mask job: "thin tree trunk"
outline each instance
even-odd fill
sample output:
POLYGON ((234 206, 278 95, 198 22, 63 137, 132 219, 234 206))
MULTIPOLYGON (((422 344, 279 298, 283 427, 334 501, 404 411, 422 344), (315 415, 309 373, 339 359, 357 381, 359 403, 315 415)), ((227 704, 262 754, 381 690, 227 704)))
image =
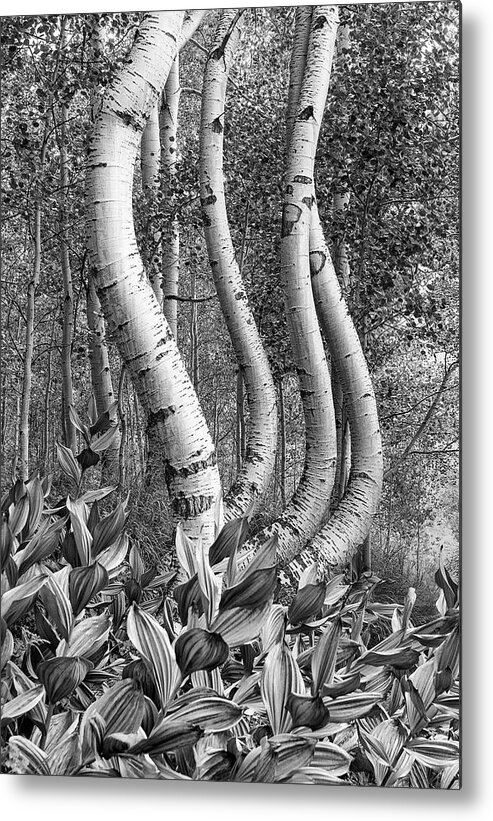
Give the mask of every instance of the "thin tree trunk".
MULTIPOLYGON (((108 411, 114 404, 116 399, 113 386, 104 316, 96 289, 94 271, 89 264, 86 300, 86 311, 89 334, 89 355, 91 375, 91 383, 98 416, 108 411)), ((102 454, 102 470, 101 481, 103 486, 118 484, 119 478, 119 455, 121 439, 121 435, 118 430, 109 448, 102 454)), ((91 42, 91 53, 93 59, 98 58, 102 47, 101 40, 101 30, 97 19, 93 31, 91 42)), ((98 99, 94 87, 91 91, 90 103, 91 119, 93 123, 97 112, 98 99)), ((111 421, 117 424, 117 417, 114 410, 111 414, 111 421)))
POLYGON ((163 88, 176 52, 184 12, 162 12, 146 14, 128 61, 115 75, 103 99, 90 142, 86 190, 91 257, 96 273, 97 289, 105 315, 151 426, 156 426, 166 461, 166 479, 175 521, 183 520, 184 530, 190 538, 197 539, 201 533, 206 545, 214 539, 214 504, 221 488, 213 444, 201 409, 172 334, 145 276, 135 237, 132 214, 132 182, 137 153, 147 118, 154 107, 163 88))
POLYGON ((221 15, 213 46, 207 58, 203 87, 200 138, 200 192, 205 236, 210 264, 222 310, 246 390, 249 413, 249 426, 246 451, 242 466, 225 498, 225 519, 242 516, 252 504, 257 505, 267 488, 273 472, 277 438, 277 418, 275 388, 267 358, 250 307, 229 231, 224 190, 223 165, 224 112, 227 77, 240 34, 238 23, 239 14, 233 10, 224 10, 221 15))
MULTIPOLYGON (((56 132, 59 151, 60 175, 59 214, 60 246, 60 256, 63 285, 63 313, 61 359, 62 367, 62 408, 63 436, 65 445, 75 452, 77 447, 76 429, 70 417, 70 407, 73 403, 72 364, 72 348, 74 333, 74 301, 72 279, 67 232, 67 208, 69 179, 67 157, 67 107, 63 102, 60 107, 60 121, 59 128, 56 132)), ((61 22, 60 45, 61 53, 66 47, 67 41, 66 16, 64 15, 61 22)))
POLYGON ((281 374, 279 381, 279 401, 280 423, 280 478, 281 500, 282 508, 286 508, 286 471, 287 467, 286 462, 286 423, 285 404, 283 378, 281 374))
MULTIPOLYGON (((173 62, 166 84, 160 114, 161 156, 164 190, 169 187, 176 173, 177 149, 177 131, 180 91, 179 68, 179 58, 178 53, 173 62)), ((177 315, 180 266, 180 243, 179 224, 177 216, 173 215, 171 221, 163 226, 162 239, 162 285, 163 311, 173 334, 177 339, 177 315)))
POLYGON ((190 325, 190 372, 193 385, 198 397, 199 393, 199 350, 198 327, 198 306, 195 300, 196 294, 196 274, 194 269, 191 274, 191 302, 190 325))
POLYGON ((19 426, 19 456, 17 464, 18 475, 20 479, 24 481, 28 478, 29 470, 29 417, 32 383, 32 364, 34 345, 34 325, 36 289, 39 283, 41 269, 42 247, 41 219, 42 215, 42 199, 41 182, 43 175, 47 149, 48 130, 46 120, 45 125, 38 171, 39 176, 36 183, 34 207, 34 259, 27 291, 25 340, 25 353, 24 357, 19 426))

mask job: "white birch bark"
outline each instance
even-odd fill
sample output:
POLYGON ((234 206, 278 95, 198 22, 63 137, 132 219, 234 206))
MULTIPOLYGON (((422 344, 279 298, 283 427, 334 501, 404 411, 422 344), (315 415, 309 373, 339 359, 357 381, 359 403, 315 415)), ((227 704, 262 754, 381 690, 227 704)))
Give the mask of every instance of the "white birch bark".
POLYGON ((290 104, 287 111, 295 111, 292 128, 287 131, 287 164, 285 176, 281 244, 281 259, 287 320, 294 360, 298 376, 305 420, 305 461, 303 473, 294 495, 279 518, 254 538, 247 547, 258 547, 270 536, 276 534, 278 541, 278 556, 282 564, 287 564, 300 553, 304 546, 318 531, 328 508, 334 480, 337 450, 335 424, 330 375, 318 322, 310 278, 309 246, 316 142, 328 88, 337 26, 337 9, 333 7, 317 7, 312 13, 307 57, 304 67, 302 52, 306 37, 307 15, 297 15, 296 49, 291 63, 290 104), (298 87, 300 91, 296 106, 293 98, 298 87), (301 84, 299 75, 304 70, 301 84))
MULTIPOLYGON (((178 53, 173 62, 165 87, 160 115, 161 160, 163 177, 164 191, 176 173, 177 149, 177 133, 180 91, 179 66, 179 56, 178 53)), ((169 223, 163 227, 162 239, 161 284, 161 295, 164 313, 173 334, 177 339, 177 316, 180 263, 180 236, 178 219, 175 214, 169 223)))
MULTIPOLYGON (((381 497, 383 474, 382 446, 376 402, 371 379, 360 341, 347 307, 325 240, 316 202, 314 197, 310 227, 310 262, 313 290, 318 316, 328 344, 332 361, 341 385, 349 420, 351 440, 351 467, 345 492, 329 521, 307 546, 307 553, 316 556, 322 571, 336 571, 344 567, 367 537, 381 497)), ((344 280, 350 275, 347 251, 344 246, 341 250, 341 274, 344 280)), ((346 470, 348 440, 342 441, 341 468, 346 470)), ((324 12, 321 6, 315 10, 314 17, 324 12)), ((316 139, 320 126, 319 120, 316 139)))
POLYGON ((225 519, 242 516, 252 503, 257 505, 267 488, 274 468, 277 434, 276 394, 268 360, 252 313, 231 239, 226 208, 223 169, 223 148, 226 87, 228 75, 240 34, 236 11, 227 9, 221 15, 215 39, 207 60, 203 86, 200 137, 200 193, 205 236, 211 268, 219 300, 246 390, 249 414, 246 450, 241 468, 225 498, 225 519))
POLYGON ((183 520, 184 530, 190 538, 197 539, 201 531, 206 544, 214 539, 214 504, 221 487, 213 444, 202 412, 171 332, 145 274, 135 238, 132 210, 132 191, 133 173, 139 146, 147 119, 161 93, 176 53, 184 12, 147 13, 140 28, 128 61, 116 75, 105 93, 90 141, 86 188, 87 206, 87 224, 91 262, 95 270, 97 292, 107 321, 151 426, 155 426, 162 444, 166 462, 166 479, 175 520, 183 520))

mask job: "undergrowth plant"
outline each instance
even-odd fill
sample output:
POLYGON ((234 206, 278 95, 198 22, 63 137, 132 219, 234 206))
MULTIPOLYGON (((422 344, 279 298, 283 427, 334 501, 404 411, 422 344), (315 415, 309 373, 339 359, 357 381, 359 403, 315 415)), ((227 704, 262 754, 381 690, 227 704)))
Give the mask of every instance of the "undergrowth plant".
POLYGON ((210 548, 190 542, 179 525, 176 534, 177 572, 164 572, 157 566, 147 567, 137 544, 131 544, 126 534, 127 504, 123 501, 102 517, 99 503, 110 498, 113 488, 82 492, 83 467, 68 449, 59 447, 59 462, 74 489, 62 502, 50 507, 50 479, 17 482, 2 500, 1 562, 2 600, 1 636, 2 770, 7 773, 253 782, 455 788, 459 785, 459 588, 441 561, 435 577, 440 592, 435 619, 416 627, 412 621, 415 594, 411 587, 402 606, 373 601, 379 579, 368 573, 351 582, 343 575, 322 581, 315 563, 304 572, 290 605, 275 604, 278 591, 275 538, 269 541, 252 557, 241 552, 249 531, 249 516, 222 525, 220 506, 216 516, 216 539, 210 548))

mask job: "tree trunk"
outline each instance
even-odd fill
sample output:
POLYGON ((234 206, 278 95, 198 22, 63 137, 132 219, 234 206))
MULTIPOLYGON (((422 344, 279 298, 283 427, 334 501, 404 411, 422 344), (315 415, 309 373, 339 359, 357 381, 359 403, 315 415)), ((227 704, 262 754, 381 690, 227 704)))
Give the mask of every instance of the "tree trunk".
POLYGON ((132 186, 135 161, 146 122, 163 88, 176 52, 184 12, 147 13, 140 28, 128 62, 117 72, 103 99, 90 142, 86 189, 89 237, 91 260, 96 272, 96 286, 103 310, 151 426, 155 426, 161 441, 166 465, 166 479, 175 520, 183 520, 185 533, 196 540, 201 533, 206 544, 214 539, 214 504, 221 488, 213 444, 202 412, 172 334, 145 276, 135 237, 132 212, 132 186))
POLYGON ((17 463, 18 478, 26 482, 29 472, 29 416, 32 382, 32 364, 34 345, 34 326, 36 289, 40 280, 42 246, 41 223, 42 200, 41 183, 43 175, 47 148, 48 128, 46 120, 45 125, 38 170, 38 178, 35 185, 34 214, 34 225, 33 229, 34 245, 34 253, 33 264, 27 290, 27 296, 25 330, 25 352, 24 356, 19 426, 19 455, 17 463))
MULTIPOLYGON (((178 53, 174 60, 166 83, 160 115, 161 153, 164 193, 176 174, 177 148, 177 129, 180 93, 179 66, 179 58, 178 53)), ((162 241, 162 285, 163 311, 173 334, 177 339, 177 316, 180 263, 180 245, 179 224, 177 216, 173 215, 171 221, 163 226, 162 241)))
MULTIPOLYGON (((59 151, 60 175, 59 214, 60 248, 60 256, 63 285, 63 313, 61 358, 62 368, 62 415, 64 444, 75 453, 77 446, 76 428, 70 417, 70 407, 73 403, 72 364, 72 348, 74 332, 74 304, 72 278, 67 233, 67 205, 69 180, 67 158, 67 107, 63 102, 60 107, 60 124, 57 133, 57 139, 59 151)), ((66 22, 66 15, 61 20, 60 53, 66 48, 67 39, 66 22)))
POLYGON ((277 439, 277 418, 275 388, 267 358, 250 308, 231 239, 226 210, 223 173, 223 150, 225 95, 228 73, 239 37, 238 13, 233 10, 225 10, 221 15, 214 43, 207 60, 203 87, 200 138, 200 190, 204 229, 210 263, 219 299, 246 391, 249 413, 249 425, 246 450, 241 469, 225 498, 225 515, 227 519, 243 515, 252 503, 257 504, 266 490, 273 472, 277 439))
MULTIPOLYGON (((87 317, 89 332, 89 356, 91 372, 91 381, 98 417, 109 410, 116 400, 111 371, 108 346, 106 339, 105 323, 101 306, 95 287, 94 272, 90 269, 88 273, 87 310, 87 317)), ((119 454, 121 434, 117 432, 109 448, 107 448, 102 457, 102 485, 119 483, 119 454)), ((117 423, 117 415, 115 409, 110 414, 112 423, 117 423)))

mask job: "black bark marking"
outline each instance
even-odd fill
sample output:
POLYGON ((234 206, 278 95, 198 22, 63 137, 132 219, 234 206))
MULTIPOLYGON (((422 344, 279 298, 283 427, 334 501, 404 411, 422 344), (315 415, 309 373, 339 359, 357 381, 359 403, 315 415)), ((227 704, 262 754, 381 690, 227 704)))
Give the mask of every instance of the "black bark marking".
POLYGON ((305 197, 301 201, 307 206, 310 211, 312 207, 314 202, 314 198, 312 194, 311 196, 305 197))
POLYGON ((327 17, 324 15, 319 15, 313 25, 313 30, 317 30, 323 28, 328 22, 327 17))
POLYGON ((294 226, 300 219, 302 212, 299 206, 292 204, 283 204, 281 236, 283 238, 288 236, 292 233, 294 226))
POLYGON ((140 120, 131 112, 125 111, 116 111, 115 115, 123 121, 126 125, 131 127, 138 132, 142 130, 142 124, 140 120))
POLYGON ((204 211, 203 210, 202 215, 203 225, 206 227, 211 227, 212 223, 210 218, 208 214, 204 211))
POLYGON ((317 275, 324 268, 326 260, 326 256, 323 252, 317 251, 312 251, 309 256, 310 258, 310 267, 312 276, 317 275))
POLYGON ((300 183, 308 185, 311 185, 313 181, 311 177, 303 175, 297 175, 293 178, 295 183, 300 183))
POLYGON ((173 467, 168 460, 165 465, 166 477, 166 481, 168 482, 178 476, 182 478, 186 478, 192 475, 194 475, 216 464, 216 459, 215 454, 210 454, 206 459, 198 460, 190 463, 189 465, 178 468, 173 467))
POLYGON ((212 193, 205 197, 200 199, 202 207, 205 207, 209 205, 213 205, 217 200, 217 197, 212 193))
POLYGON ((164 423, 169 417, 175 414, 176 410, 174 406, 172 404, 166 408, 162 408, 155 412, 149 412, 147 419, 147 434, 152 430, 159 425, 164 423))
POLYGON ((196 496, 189 496, 181 495, 172 499, 172 508, 174 515, 180 519, 185 520, 196 516, 210 509, 215 501, 214 496, 206 496, 202 495, 196 496))
POLYGON ((289 184, 286 187, 286 194, 288 195, 292 195, 294 191, 293 185, 289 184))
POLYGON ((212 125, 212 131, 216 133, 222 133, 223 131, 223 127, 220 121, 220 120, 219 116, 213 120, 212 125))
POLYGON ((303 121, 307 121, 310 119, 314 119, 314 112, 313 105, 309 105, 299 113, 297 119, 303 121))

